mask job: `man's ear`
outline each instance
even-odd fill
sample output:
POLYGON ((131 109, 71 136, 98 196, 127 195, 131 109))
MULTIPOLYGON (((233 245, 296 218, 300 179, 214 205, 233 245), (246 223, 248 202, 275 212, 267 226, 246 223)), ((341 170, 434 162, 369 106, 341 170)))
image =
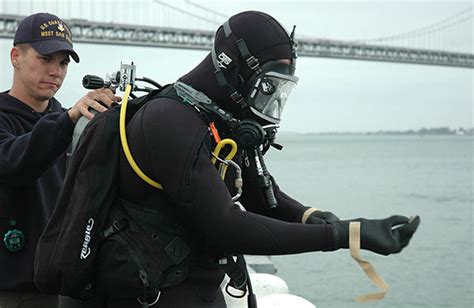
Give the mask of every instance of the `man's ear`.
POLYGON ((11 50, 10 55, 11 62, 14 68, 18 68, 19 64, 19 59, 21 51, 18 47, 14 46, 11 50))

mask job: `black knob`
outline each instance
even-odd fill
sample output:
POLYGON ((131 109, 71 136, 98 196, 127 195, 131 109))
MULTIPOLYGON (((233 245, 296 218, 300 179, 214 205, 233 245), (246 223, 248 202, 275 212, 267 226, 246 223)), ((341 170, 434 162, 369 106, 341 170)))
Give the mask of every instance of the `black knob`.
POLYGON ((82 83, 84 88, 89 89, 99 89, 104 87, 104 81, 101 77, 93 75, 87 75, 83 77, 82 83))

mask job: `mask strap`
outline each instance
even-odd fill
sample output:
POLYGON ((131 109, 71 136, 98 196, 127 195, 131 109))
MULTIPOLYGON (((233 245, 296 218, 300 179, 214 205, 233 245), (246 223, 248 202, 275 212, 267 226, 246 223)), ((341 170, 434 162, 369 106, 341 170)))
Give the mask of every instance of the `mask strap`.
POLYGON ((243 108, 244 108, 248 105, 247 104, 245 100, 241 94, 231 85, 228 83, 225 77, 223 72, 218 65, 217 58, 215 52, 215 48, 214 46, 211 52, 212 60, 212 61, 216 70, 214 72, 215 76, 220 87, 227 88, 229 93, 232 100, 233 101, 238 104, 243 108))
MULTIPOLYGON (((243 108, 247 107, 247 103, 241 94, 231 85, 227 81, 223 72, 219 66, 217 59, 215 41, 214 39, 213 49, 212 47, 211 53, 212 61, 215 69, 214 73, 216 77, 218 84, 222 87, 227 88, 231 98, 234 102, 238 104, 243 108)), ((230 26, 229 21, 226 21, 223 25, 224 34, 228 38, 232 32, 230 26)))
POLYGON ((251 55, 249 50, 244 40, 240 39, 236 41, 236 44, 243 58, 246 62, 249 68, 256 72, 257 74, 261 72, 261 68, 260 68, 258 59, 251 55))
MULTIPOLYGON (((251 54, 244 40, 245 39, 239 39, 235 42, 238 48, 240 53, 245 60, 250 69, 251 69, 259 73, 261 72, 258 59, 251 55, 251 54)), ((229 21, 228 19, 223 25, 223 27, 224 33, 226 37, 229 37, 232 32, 229 21)))
POLYGON ((229 21, 228 19, 225 23, 224 21, 223 27, 224 33, 226 37, 229 37, 232 32, 229 22, 229 21))
POLYGON ((224 87, 228 87, 232 88, 227 82, 223 73, 218 64, 215 48, 215 42, 214 45, 211 51, 211 55, 213 64, 215 69, 215 73, 219 86, 224 87))

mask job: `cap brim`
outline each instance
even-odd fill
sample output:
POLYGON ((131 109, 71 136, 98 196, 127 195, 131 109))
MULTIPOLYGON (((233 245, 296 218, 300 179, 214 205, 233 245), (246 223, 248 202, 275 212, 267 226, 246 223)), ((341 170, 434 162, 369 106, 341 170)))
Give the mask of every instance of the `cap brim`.
POLYGON ((45 40, 41 41, 38 41, 29 43, 39 54, 44 55, 49 55, 56 52, 63 51, 67 52, 74 60, 77 63, 79 63, 79 58, 78 54, 74 51, 70 44, 64 41, 58 40, 45 40))

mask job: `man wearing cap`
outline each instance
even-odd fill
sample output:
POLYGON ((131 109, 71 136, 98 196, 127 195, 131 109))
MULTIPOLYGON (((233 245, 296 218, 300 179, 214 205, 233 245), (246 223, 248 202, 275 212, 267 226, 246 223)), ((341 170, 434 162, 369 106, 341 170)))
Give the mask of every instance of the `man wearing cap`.
POLYGON ((107 109, 99 101, 108 106, 119 99, 108 88, 90 91, 69 109, 64 109, 54 96, 61 86, 66 75, 70 58, 79 63, 79 57, 73 48, 71 31, 64 21, 54 15, 46 13, 38 13, 27 17, 19 24, 10 54, 11 62, 14 70, 12 88, 0 94, 0 308, 8 308, 57 307, 57 297, 40 294, 35 288, 33 282, 33 261, 36 243, 47 222, 55 204, 65 173, 66 150, 71 142, 74 126, 78 119, 83 115, 92 119, 89 107, 101 112, 107 109))

